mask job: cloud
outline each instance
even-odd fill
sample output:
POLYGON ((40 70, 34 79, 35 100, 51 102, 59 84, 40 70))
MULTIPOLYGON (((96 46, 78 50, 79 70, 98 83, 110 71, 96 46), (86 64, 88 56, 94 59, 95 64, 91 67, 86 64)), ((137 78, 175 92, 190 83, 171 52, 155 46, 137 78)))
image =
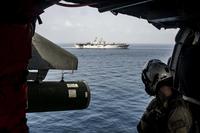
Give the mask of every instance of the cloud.
POLYGON ((68 20, 66 20, 64 24, 66 27, 72 27, 74 25, 68 20))
POLYGON ((54 6, 46 10, 45 13, 41 15, 44 23, 43 25, 37 26, 37 32, 38 32, 53 41, 57 43, 85 42, 93 40, 96 36, 101 37, 105 40, 109 42, 117 42, 152 43, 174 43, 174 38, 177 30, 159 30, 150 24, 145 20, 140 19, 130 16, 120 14, 116 16, 109 12, 104 13, 100 13, 94 8, 89 7, 77 8, 66 8, 54 6))

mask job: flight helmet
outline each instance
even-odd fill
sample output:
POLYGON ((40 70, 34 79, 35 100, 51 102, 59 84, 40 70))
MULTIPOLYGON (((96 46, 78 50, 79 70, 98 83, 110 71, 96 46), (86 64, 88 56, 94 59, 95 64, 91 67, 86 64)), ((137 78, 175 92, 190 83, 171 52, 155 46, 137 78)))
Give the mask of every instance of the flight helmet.
POLYGON ((149 61, 145 64, 145 65, 142 71, 142 80, 145 86, 145 91, 151 96, 152 96, 156 95, 159 85, 161 85, 161 83, 165 83, 164 82, 172 86, 173 82, 172 74, 169 68, 166 64, 161 61, 157 59, 153 59, 149 61))

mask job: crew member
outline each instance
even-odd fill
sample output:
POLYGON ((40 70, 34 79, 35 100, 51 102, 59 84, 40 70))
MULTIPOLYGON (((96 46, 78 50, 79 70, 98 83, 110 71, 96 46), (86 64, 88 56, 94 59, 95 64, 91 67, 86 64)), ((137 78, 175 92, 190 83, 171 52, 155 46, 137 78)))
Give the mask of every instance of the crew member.
POLYGON ((145 85, 145 90, 149 96, 155 96, 155 97, 150 103, 142 117, 137 127, 139 133, 188 133, 190 130, 192 123, 192 119, 190 111, 188 107, 182 98, 181 94, 176 90, 173 87, 173 78, 171 72, 166 64, 165 64, 159 60, 155 59, 148 61, 142 72, 142 80, 145 85))

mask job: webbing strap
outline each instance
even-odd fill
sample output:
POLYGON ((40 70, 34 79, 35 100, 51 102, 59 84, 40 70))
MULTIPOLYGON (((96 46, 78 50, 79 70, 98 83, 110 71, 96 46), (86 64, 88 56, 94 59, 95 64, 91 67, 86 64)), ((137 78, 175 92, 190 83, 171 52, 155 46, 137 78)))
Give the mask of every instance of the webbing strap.
POLYGON ((184 94, 183 97, 184 100, 189 102, 200 106, 200 101, 197 100, 193 98, 185 96, 184 94))

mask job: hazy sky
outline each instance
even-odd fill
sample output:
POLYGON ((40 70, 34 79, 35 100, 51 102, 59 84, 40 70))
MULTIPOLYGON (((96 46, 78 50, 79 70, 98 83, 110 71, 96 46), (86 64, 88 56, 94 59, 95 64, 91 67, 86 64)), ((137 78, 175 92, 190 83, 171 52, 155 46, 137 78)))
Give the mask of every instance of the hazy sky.
POLYGON ((46 37, 50 40, 56 43, 67 43, 86 42, 94 40, 95 37, 103 38, 105 40, 109 42, 117 42, 138 43, 174 44, 174 39, 178 29, 168 30, 159 30, 150 24, 145 20, 140 19, 133 17, 119 14, 116 16, 109 12, 103 13, 99 13, 97 9, 89 7, 75 8, 69 8, 54 6, 47 9, 41 16, 43 23, 42 25, 37 25, 36 33, 37 32, 46 37))

